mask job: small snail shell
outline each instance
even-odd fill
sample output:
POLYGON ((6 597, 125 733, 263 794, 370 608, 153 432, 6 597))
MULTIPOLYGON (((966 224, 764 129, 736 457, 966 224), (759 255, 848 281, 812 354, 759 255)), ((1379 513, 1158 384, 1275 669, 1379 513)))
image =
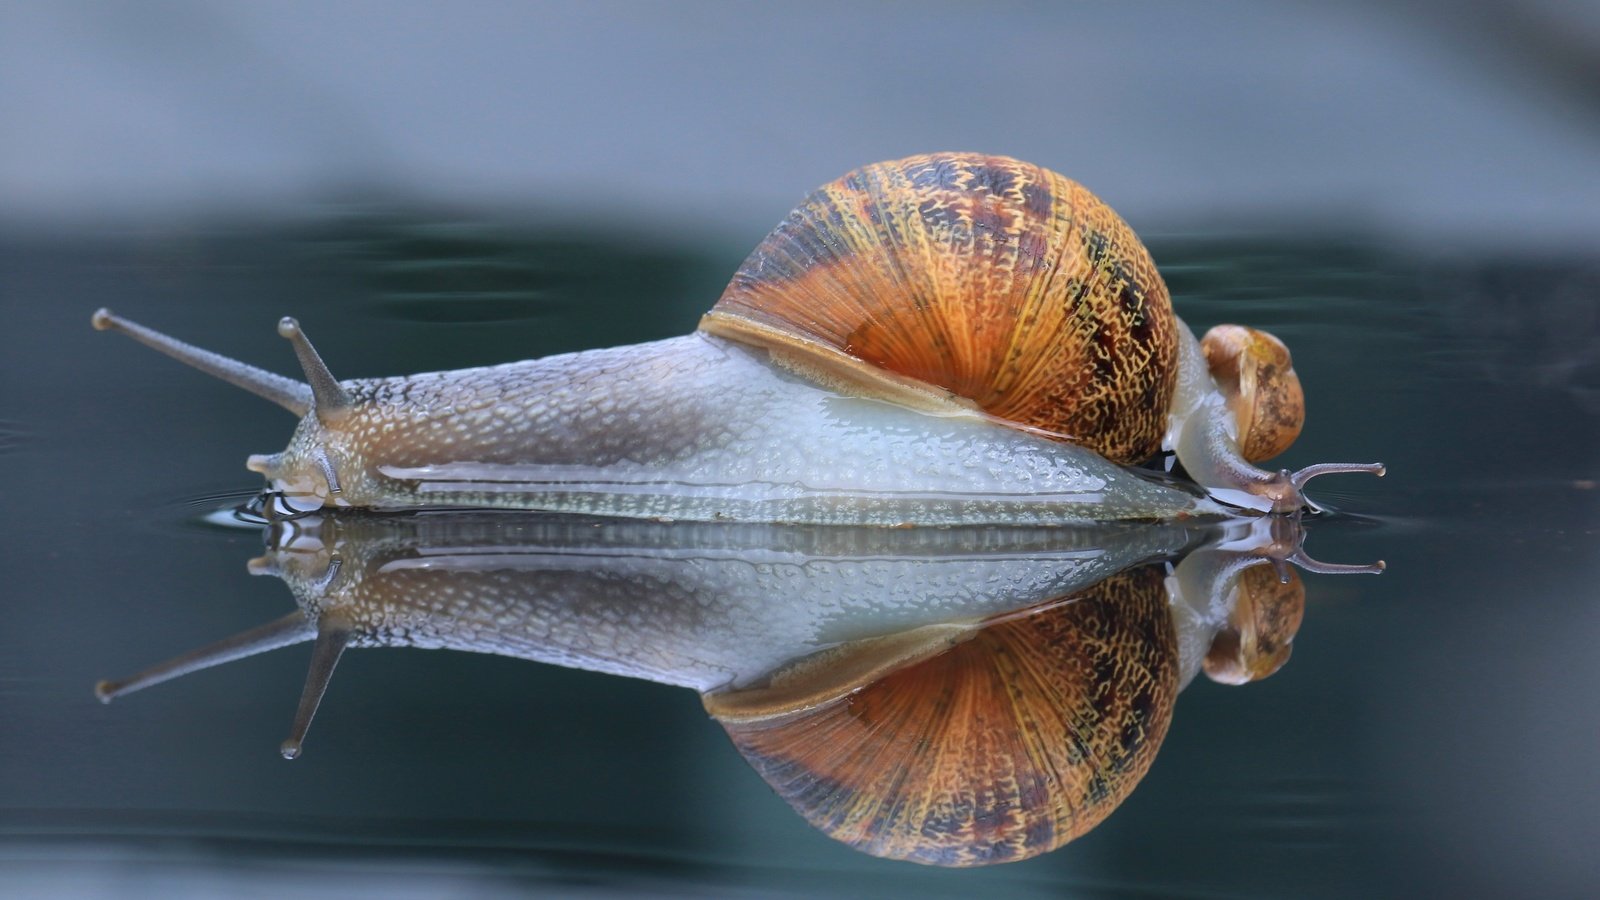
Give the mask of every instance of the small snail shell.
POLYGON ((971 866, 1018 860, 1054 849, 1095 826, 1121 803, 1148 771, 1170 723, 1177 689, 1178 651, 1160 567, 1147 566, 1119 574, 1082 593, 977 627, 928 633, 922 647, 909 643, 886 655, 878 646, 859 649, 870 665, 837 659, 809 663, 798 673, 778 673, 768 687, 705 697, 705 704, 749 762, 802 817, 831 837, 873 855, 947 866, 971 866))
MULTIPOLYGON (((303 418, 286 451, 248 460, 294 511, 320 507, 507 507, 630 517, 844 524, 1053 524, 1122 519, 1171 519, 1225 512, 1220 505, 1124 469, 1169 448, 1212 497, 1249 509, 1291 512, 1307 506, 1301 488, 1314 475, 1347 471, 1383 472, 1380 465, 1319 464, 1293 473, 1257 469, 1255 425, 1236 418, 1261 408, 1274 413, 1300 389, 1274 386, 1293 370, 1270 362, 1215 378, 1194 336, 1176 317, 1153 261, 1128 226, 1082 186, 1047 170, 1003 157, 945 152, 864 167, 813 193, 751 254, 695 334, 665 341, 408 378, 336 380, 293 319, 280 322, 307 376, 303 384, 192 347, 100 310, 93 320, 280 404, 303 418), (1259 399, 1233 403, 1235 385, 1259 399)), ((1282 427, 1268 443, 1275 447, 1294 436, 1282 427)))
POLYGON ((1250 462, 1259 462, 1274 457, 1288 448, 1299 435, 1304 423, 1304 395, 1286 346, 1275 335, 1239 325, 1220 325, 1208 331, 1201 342, 1208 369, 1222 391, 1237 424, 1241 454, 1250 462))
POLYGON ((1305 605, 1305 588, 1295 569, 1285 568, 1281 574, 1269 566, 1257 566, 1240 573, 1236 600, 1231 606, 1226 625, 1216 634, 1202 664, 1208 677, 1219 683, 1242 684, 1263 679, 1278 671, 1290 659, 1293 639, 1303 620, 1305 605))

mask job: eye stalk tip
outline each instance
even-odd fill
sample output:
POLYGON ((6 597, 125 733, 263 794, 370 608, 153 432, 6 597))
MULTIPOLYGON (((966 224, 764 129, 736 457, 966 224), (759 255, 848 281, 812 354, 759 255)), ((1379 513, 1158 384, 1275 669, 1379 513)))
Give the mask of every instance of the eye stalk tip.
POLYGON ((117 691, 117 686, 109 680, 102 680, 97 682, 94 687, 94 694, 97 700, 103 704, 108 704, 115 698, 117 691))
POLYGON ((91 317, 91 324, 94 329, 98 331, 103 331, 112 329, 115 325, 115 316, 108 308, 102 307, 94 312, 91 317))
POLYGON ((292 317, 286 316, 279 320, 277 328, 279 335, 286 339, 293 339, 301 334, 298 321, 292 317))
POLYGON ((295 740, 291 739, 283 742, 280 746, 280 752, 283 758, 287 760, 293 760, 299 757, 301 753, 301 743, 295 740))

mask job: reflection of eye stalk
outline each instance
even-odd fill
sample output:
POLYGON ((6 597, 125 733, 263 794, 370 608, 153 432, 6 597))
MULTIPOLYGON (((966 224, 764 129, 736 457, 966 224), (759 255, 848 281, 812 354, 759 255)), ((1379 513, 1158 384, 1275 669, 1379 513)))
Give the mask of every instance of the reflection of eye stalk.
MULTIPOLYGON (((1195 634, 1211 634, 1207 647, 1193 655, 1211 680, 1227 684, 1242 684, 1269 677, 1286 663, 1304 614, 1304 586, 1295 568, 1315 574, 1379 574, 1386 569, 1383 561, 1368 565, 1329 564, 1309 557, 1303 549, 1304 529, 1295 518, 1274 518, 1234 524, 1235 534, 1194 553, 1179 563, 1171 577, 1176 613, 1196 617, 1195 634)), ((1195 672, 1191 669, 1185 673, 1185 683, 1195 672)))
POLYGON ((1202 666, 1217 680, 1237 683, 1264 677, 1282 665, 1303 614, 1303 590, 1289 563, 1314 572, 1377 572, 1382 566, 1329 566, 1305 557, 1300 523, 1285 517, 1194 529, 1176 525, 1046 529, 883 530, 575 522, 515 514, 424 514, 404 517, 316 516, 273 523, 267 552, 249 570, 284 579, 302 607, 284 618, 96 689, 103 701, 203 668, 296 642, 315 641, 310 672, 283 755, 295 758, 339 657, 347 646, 400 645, 496 653, 693 687, 750 763, 795 810, 829 836, 869 853, 942 865, 976 865, 1023 858, 1050 850, 1095 826, 1129 794, 1149 768, 1166 733, 1176 695, 1202 666))

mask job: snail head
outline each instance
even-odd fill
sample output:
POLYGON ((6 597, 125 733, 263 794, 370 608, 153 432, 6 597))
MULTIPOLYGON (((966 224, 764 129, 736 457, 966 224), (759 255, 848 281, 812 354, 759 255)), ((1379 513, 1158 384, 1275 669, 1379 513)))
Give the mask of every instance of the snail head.
MULTIPOLYGON (((1220 325, 1208 330, 1200 345, 1209 373, 1224 397, 1233 434, 1226 440, 1237 443, 1236 456, 1212 473, 1220 484, 1233 484, 1269 502, 1272 513, 1295 514, 1307 509, 1319 509, 1304 495, 1304 485, 1315 476, 1345 472, 1362 472, 1383 476, 1386 468, 1381 464, 1318 463, 1295 471, 1259 469, 1254 465, 1284 452, 1299 436, 1305 421, 1305 398, 1287 347, 1278 338, 1264 331, 1237 325, 1220 325)), ((1223 439, 1213 434, 1213 443, 1223 439)))
POLYGON ((282 495, 293 511, 305 511, 327 505, 338 505, 343 486, 334 463, 352 430, 346 427, 357 408, 355 400, 333 376, 294 318, 283 318, 278 325, 279 334, 290 341, 307 379, 303 383, 193 346, 101 309, 92 316, 93 328, 120 332, 175 359, 271 401, 302 418, 287 449, 278 454, 250 456, 246 467, 266 476, 274 493, 282 495))

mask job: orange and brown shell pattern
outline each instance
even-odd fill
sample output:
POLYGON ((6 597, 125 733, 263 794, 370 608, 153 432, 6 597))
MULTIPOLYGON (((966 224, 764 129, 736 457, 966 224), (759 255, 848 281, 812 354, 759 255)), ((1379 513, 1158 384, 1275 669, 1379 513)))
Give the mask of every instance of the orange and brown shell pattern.
POLYGON ((760 687, 748 701, 738 693, 706 696, 705 703, 747 760, 798 813, 829 836, 872 855, 946 866, 975 866, 1017 860, 1047 852, 1090 830, 1120 805, 1146 774, 1166 734, 1177 692, 1178 649, 1160 565, 1121 573, 1081 593, 982 625, 947 648, 885 671, 874 671, 829 699, 793 704, 797 709, 766 709, 760 687))
POLYGON ((1048 169, 1005 157, 943 152, 862 167, 812 193, 750 254, 700 328, 716 335, 833 359, 832 369, 886 372, 948 391, 998 419, 1079 444, 1121 464, 1141 462, 1158 451, 1175 385, 1178 329, 1166 288, 1148 252, 1125 222, 1084 187, 1048 169))

